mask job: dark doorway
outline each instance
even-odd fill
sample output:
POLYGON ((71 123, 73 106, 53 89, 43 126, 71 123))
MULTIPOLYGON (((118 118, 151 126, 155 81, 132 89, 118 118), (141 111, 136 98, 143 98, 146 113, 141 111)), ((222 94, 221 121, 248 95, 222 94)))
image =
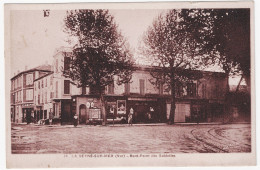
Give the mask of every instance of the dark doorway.
POLYGON ((86 115, 87 117, 86 112, 86 106, 83 104, 81 104, 79 108, 79 123, 84 124, 86 123, 86 115))
POLYGON ((62 101, 61 104, 61 120, 62 124, 71 124, 73 120, 73 117, 71 113, 71 102, 69 101, 62 101))

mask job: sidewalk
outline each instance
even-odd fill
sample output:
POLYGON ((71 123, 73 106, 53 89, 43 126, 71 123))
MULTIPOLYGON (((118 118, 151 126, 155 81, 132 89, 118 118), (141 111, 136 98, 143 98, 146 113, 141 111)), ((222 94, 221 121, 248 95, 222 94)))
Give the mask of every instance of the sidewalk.
MULTIPOLYGON (((231 122, 227 123, 219 122, 211 122, 193 123, 187 123, 183 122, 185 123, 175 123, 170 125, 167 123, 144 123, 132 124, 132 126, 165 126, 184 125, 182 126, 188 125, 186 126, 193 125, 218 125, 235 124, 250 124, 250 122, 231 122)), ((131 125, 127 124, 106 124, 105 126, 101 125, 92 125, 80 124, 76 126, 78 127, 74 127, 74 125, 63 125, 57 124, 51 125, 33 124, 28 124, 31 125, 37 126, 50 127, 63 127, 70 128, 70 127, 74 128, 91 127, 125 127, 131 127, 131 125)), ((25 123, 19 123, 19 125, 28 125, 25 123)))

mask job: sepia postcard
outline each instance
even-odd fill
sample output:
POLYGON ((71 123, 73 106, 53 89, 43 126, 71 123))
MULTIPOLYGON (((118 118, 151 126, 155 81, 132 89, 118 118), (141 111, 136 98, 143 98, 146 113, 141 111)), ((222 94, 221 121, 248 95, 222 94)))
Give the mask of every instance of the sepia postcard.
POLYGON ((234 2, 164 2, 142 3, 74 3, 52 4, 5 4, 5 22, 5 70, 6 162, 7 168, 76 168, 99 167, 123 167, 226 166, 256 166, 256 137, 254 67, 254 1, 234 2))

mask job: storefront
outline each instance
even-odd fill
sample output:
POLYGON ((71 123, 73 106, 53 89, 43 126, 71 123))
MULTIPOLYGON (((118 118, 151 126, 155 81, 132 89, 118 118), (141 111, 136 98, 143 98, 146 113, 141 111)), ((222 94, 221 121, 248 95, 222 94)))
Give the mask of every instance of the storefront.
POLYGON ((34 114, 34 110, 33 106, 24 106, 23 105, 22 110, 23 116, 22 114, 23 118, 22 116, 22 122, 28 122, 29 123, 33 121, 32 118, 33 120, 34 114))
POLYGON ((82 124, 87 124, 93 121, 97 121, 101 122, 103 120, 103 116, 101 114, 101 108, 100 99, 97 98, 97 96, 91 95, 80 95, 76 96, 73 96, 72 99, 72 107, 71 114, 72 116, 77 115, 78 115, 79 123, 82 124))
POLYGON ((166 106, 165 99, 156 98, 142 97, 129 97, 127 101, 127 114, 132 107, 134 111, 133 119, 133 123, 153 123, 166 122, 166 106))

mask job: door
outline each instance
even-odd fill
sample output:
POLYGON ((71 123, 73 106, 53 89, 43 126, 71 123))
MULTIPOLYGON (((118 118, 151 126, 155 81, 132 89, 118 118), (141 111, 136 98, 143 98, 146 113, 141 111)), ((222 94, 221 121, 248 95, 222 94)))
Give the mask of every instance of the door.
POLYGON ((176 104, 175 117, 174 122, 184 122, 186 121, 186 117, 189 117, 190 115, 190 104, 176 104))
POLYGON ((79 123, 84 123, 85 125, 86 121, 86 107, 83 103, 81 106, 80 104, 79 111, 79 123))
POLYGON ((68 123, 72 123, 73 119, 73 117, 71 113, 71 107, 70 102, 64 101, 61 103, 61 121, 63 124, 66 123, 64 124, 68 123))

